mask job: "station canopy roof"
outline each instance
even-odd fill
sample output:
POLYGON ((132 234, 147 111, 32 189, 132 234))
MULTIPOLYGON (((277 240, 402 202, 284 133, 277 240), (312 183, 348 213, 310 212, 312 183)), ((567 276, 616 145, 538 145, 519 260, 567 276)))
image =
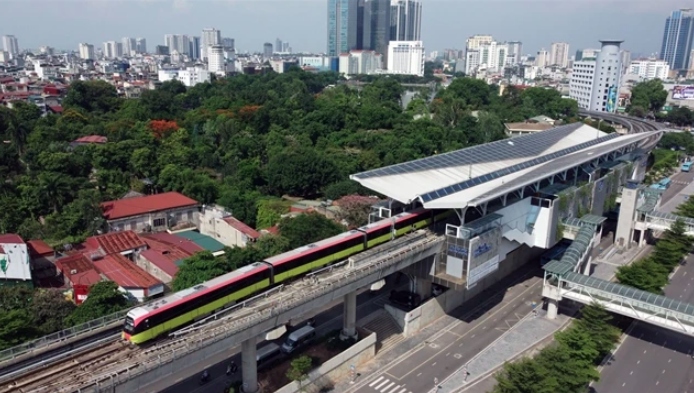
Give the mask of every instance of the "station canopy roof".
POLYGON ((351 175, 352 179, 366 187, 403 203, 409 203, 420 200, 425 208, 459 208, 478 205, 545 178, 590 161, 600 156, 652 136, 660 131, 626 135, 607 134, 582 123, 573 123, 538 133, 489 143, 351 175))

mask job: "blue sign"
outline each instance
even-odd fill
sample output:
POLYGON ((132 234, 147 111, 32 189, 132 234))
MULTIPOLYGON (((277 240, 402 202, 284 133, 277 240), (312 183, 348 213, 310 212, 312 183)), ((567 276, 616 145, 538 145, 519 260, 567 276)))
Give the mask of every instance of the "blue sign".
POLYGON ((449 244, 448 249, 448 255, 454 256, 459 258, 463 258, 467 257, 469 251, 465 248, 458 246, 454 244, 449 244))
POLYGON ((608 96, 606 106, 606 111, 609 112, 614 112, 616 106, 617 100, 617 87, 613 84, 608 90, 608 96))
POLYGON ((489 244, 485 243, 484 243, 480 245, 474 250, 473 254, 475 258, 479 257, 479 256, 488 252, 491 250, 491 246, 489 244))

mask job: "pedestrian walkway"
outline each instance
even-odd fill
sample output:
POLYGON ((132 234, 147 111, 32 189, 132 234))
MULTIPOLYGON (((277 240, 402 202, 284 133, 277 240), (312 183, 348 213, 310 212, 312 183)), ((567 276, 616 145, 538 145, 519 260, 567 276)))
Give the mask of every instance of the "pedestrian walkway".
POLYGON ((379 346, 377 351, 381 353, 396 345, 404 340, 404 336, 402 330, 390 314, 386 310, 381 310, 373 314, 377 314, 368 322, 361 325, 363 328, 377 334, 377 341, 379 346))
POLYGON ((382 375, 368 385, 371 388, 373 388, 374 392, 385 393, 413 393, 406 388, 399 385, 387 378, 382 375))

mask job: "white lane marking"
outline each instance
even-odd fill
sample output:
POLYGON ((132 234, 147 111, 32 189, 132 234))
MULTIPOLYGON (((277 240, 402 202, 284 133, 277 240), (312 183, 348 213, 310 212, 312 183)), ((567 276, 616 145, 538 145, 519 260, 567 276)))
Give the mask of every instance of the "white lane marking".
POLYGON ((369 384, 369 387, 373 387, 373 386, 384 378, 385 377, 381 376, 376 379, 376 380, 369 384))
POLYGON ((375 386, 375 389, 378 390, 390 382, 389 379, 385 379, 384 381, 379 384, 380 385, 375 386))
POLYGON ((383 393, 387 390, 391 388, 391 387, 396 384, 394 382, 390 382, 390 384, 386 386, 386 387, 379 391, 381 391, 381 393, 383 393))

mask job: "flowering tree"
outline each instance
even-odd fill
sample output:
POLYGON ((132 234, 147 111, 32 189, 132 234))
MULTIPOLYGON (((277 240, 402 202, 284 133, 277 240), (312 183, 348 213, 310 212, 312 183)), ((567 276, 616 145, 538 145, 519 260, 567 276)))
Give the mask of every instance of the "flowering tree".
POLYGON ((162 138, 166 134, 178 130, 179 128, 178 124, 174 121, 162 120, 151 120, 149 123, 149 127, 151 131, 152 131, 156 138, 162 138))
POLYGON ((348 222, 350 227, 358 227, 368 223, 368 218, 371 206, 378 202, 378 199, 370 197, 358 195, 352 195, 344 196, 334 203, 340 207, 339 218, 348 222))

